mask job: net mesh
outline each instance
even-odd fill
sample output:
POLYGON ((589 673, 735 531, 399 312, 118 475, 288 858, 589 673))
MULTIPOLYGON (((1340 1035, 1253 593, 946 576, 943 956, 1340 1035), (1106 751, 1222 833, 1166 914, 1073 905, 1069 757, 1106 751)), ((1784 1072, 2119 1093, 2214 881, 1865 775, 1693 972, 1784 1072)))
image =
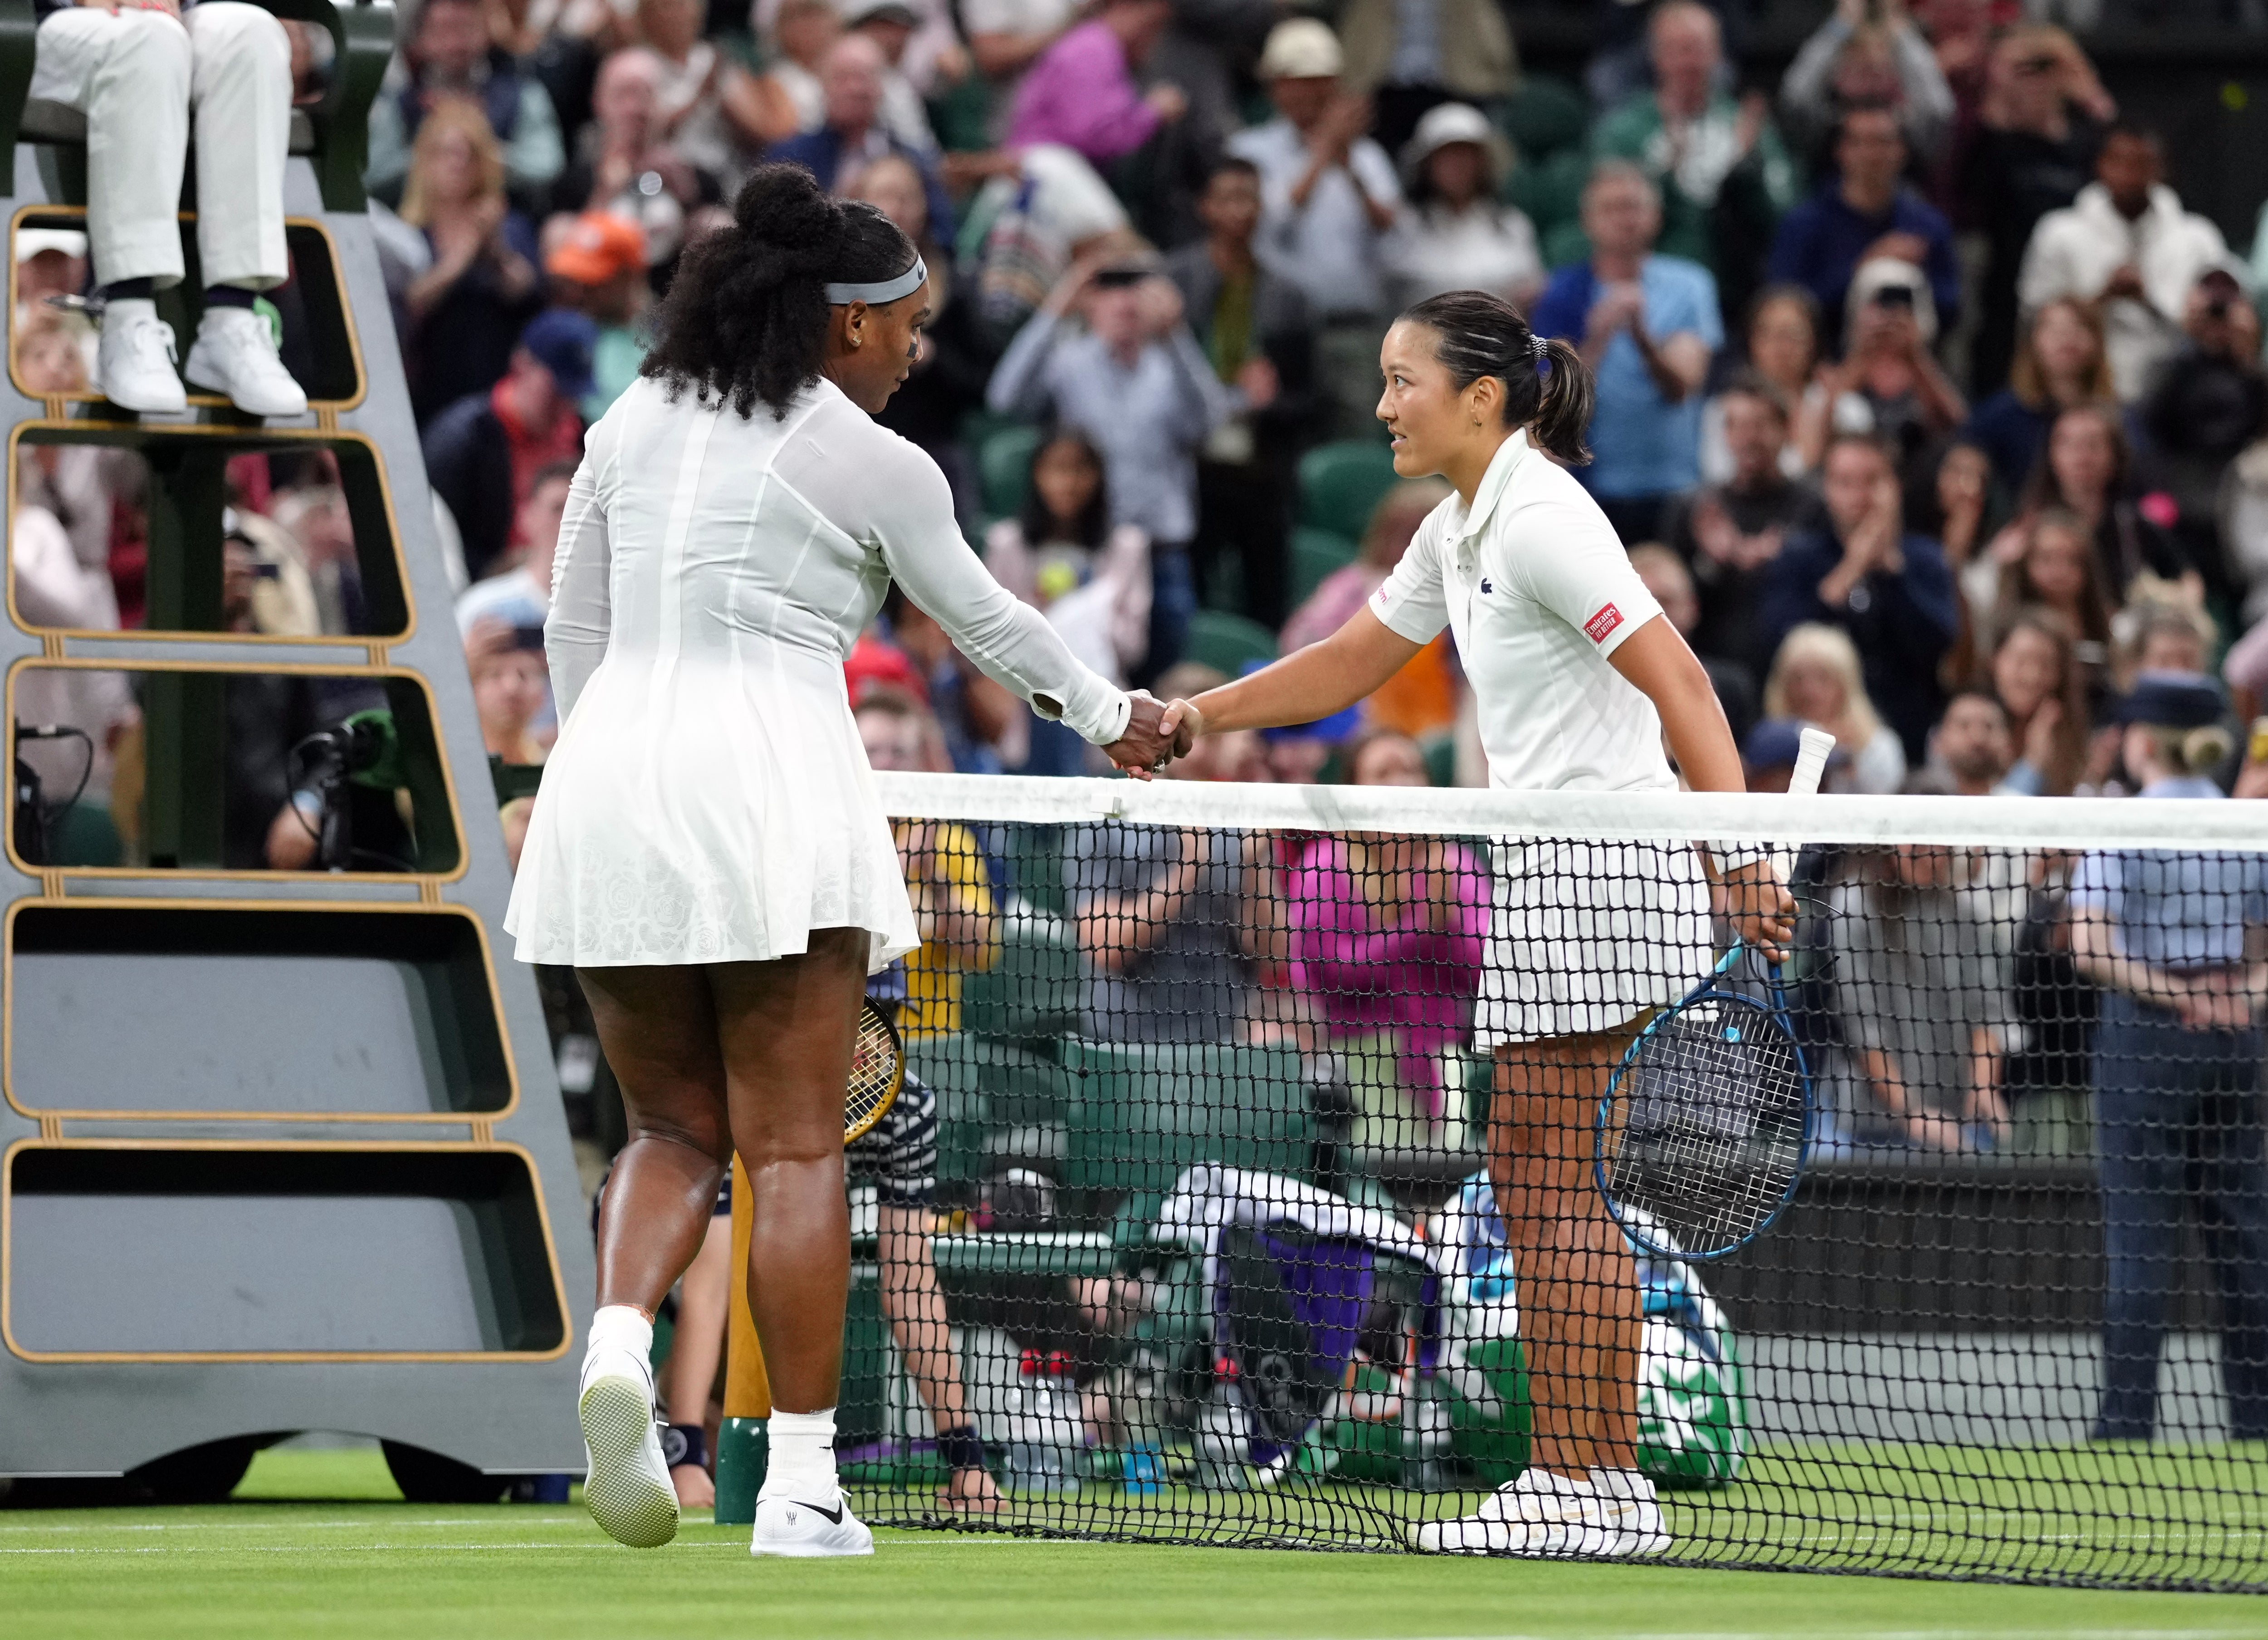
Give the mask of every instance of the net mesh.
MULTIPOLYGON (((868 1156, 883 1236, 864 1209, 837 1444, 860 1512, 876 1521, 1173 1541, 1366 1548, 1428 1546, 1528 1468, 1641 1470, 1658 1488, 1672 1562, 2132 1586, 2268 1589, 2268 1172, 2259 1091, 2268 894, 2268 823, 2241 804, 1567 798, 889 776, 883 782, 927 945, 890 979, 909 1077, 887 1143, 930 1166, 868 1156), (1707 1264, 1635 1250, 1607 1215, 1592 1178, 1599 1094, 1651 1009, 1683 996, 1729 943, 1688 839, 1789 844, 1801 918, 1784 972, 1787 1019, 1813 1084, 1810 1162, 1785 1217, 1745 1248, 1707 1264), (996 1513, 949 1509, 942 1491, 973 1423, 1001 1499, 996 1513)), ((1712 1188, 1712 1164, 1657 1147, 1631 1209, 1666 1242, 1712 1188)), ((1754 1014, 1769 993, 1735 972, 1725 1006, 1754 1014)), ((1572 1530, 1553 1546, 1580 1554, 1613 1546, 1572 1530)))

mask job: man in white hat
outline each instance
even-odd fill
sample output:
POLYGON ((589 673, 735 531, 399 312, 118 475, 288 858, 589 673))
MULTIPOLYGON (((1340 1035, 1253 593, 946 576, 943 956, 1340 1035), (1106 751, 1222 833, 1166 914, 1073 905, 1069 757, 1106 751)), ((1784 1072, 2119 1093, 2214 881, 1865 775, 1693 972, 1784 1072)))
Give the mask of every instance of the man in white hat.
POLYGON ((1278 24, 1269 35, 1258 67, 1280 117, 1231 138, 1228 151, 1257 166, 1263 183, 1263 220, 1256 249, 1264 268, 1300 289, 1322 325, 1318 354, 1324 379, 1341 410, 1339 432, 1367 433, 1378 388, 1377 352, 1388 317, 1381 247, 1396 219, 1401 194, 1394 165, 1366 134, 1372 114, 1366 100, 1346 94, 1339 83, 1344 60, 1329 27, 1311 18, 1297 18, 1278 24))

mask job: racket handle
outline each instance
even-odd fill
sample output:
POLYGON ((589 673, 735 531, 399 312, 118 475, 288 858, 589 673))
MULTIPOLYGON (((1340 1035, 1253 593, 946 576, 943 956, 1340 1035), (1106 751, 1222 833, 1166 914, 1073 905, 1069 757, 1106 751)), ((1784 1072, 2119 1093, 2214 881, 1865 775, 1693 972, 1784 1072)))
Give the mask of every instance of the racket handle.
POLYGON ((1807 724, 1801 731, 1800 753, 1787 787, 1789 795, 1808 797, 1816 794, 1821 784, 1827 761, 1836 745, 1836 739, 1830 732, 1807 724))
MULTIPOLYGON (((1822 779, 1826 763, 1837 743, 1835 735, 1822 728, 1808 724, 1800 731, 1799 755, 1787 788, 1789 795, 1801 797, 1816 795, 1822 779)), ((1784 884, 1793 872, 1797 849, 1784 845, 1774 849, 1773 861, 1784 884)))

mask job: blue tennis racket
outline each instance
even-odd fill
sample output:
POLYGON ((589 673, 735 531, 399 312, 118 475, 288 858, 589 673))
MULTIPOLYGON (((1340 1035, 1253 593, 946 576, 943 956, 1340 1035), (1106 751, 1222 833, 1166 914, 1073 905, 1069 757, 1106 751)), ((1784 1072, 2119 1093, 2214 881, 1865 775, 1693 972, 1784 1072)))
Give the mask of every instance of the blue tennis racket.
MULTIPOLYGON (((1773 1223, 1791 1200, 1808 1163, 1815 1120, 1811 1080, 1788 1015, 1779 962, 1766 964, 1764 998, 1727 988, 1725 982, 1755 953, 1738 938, 1705 980, 1647 1025, 1618 1064, 1598 1108, 1594 1169, 1599 1189, 1611 1214, 1631 1241, 1654 1255, 1690 1260, 1720 1258, 1752 1240, 1773 1223)), ((1789 791, 1796 796, 1815 793, 1834 738, 1808 727, 1789 791)), ((1790 863, 1778 859, 1783 879, 1790 863)))

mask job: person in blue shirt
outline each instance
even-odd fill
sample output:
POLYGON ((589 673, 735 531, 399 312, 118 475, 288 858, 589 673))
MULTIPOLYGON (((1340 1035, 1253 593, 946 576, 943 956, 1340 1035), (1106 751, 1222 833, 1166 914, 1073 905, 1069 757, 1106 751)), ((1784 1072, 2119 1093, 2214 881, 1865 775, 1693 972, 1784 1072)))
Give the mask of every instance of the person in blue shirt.
POLYGON ((1595 409, 1587 436, 1594 461, 1578 474, 1627 546, 1657 538, 1667 503, 1700 485, 1701 386, 1724 336, 1714 279, 1699 263, 1652 254, 1662 221, 1660 192, 1641 168, 1627 161, 1608 160, 1594 169, 1582 198, 1582 220, 1593 256, 1556 273, 1529 317, 1535 335, 1573 342, 1596 377, 1595 409))
MULTIPOLYGON (((2183 1210, 2195 1213, 2220 1298, 2220 1369, 2232 1440, 2268 1439, 2268 1165, 2259 1097, 2268 967, 2259 958, 2268 919, 2268 856, 2202 849, 2194 850, 2104 850, 2084 856, 2070 885, 2071 949, 2081 975, 2102 989, 2094 1055, 2106 1265, 2102 1386, 2094 1438, 2147 1440, 2154 1435, 2159 1359, 2182 1247, 2183 1210)), ((2224 792, 2210 776, 2233 749, 2220 691, 2200 673, 2144 673, 2122 706, 2124 761, 2146 798, 2220 798, 2224 792)))
POLYGON ((1941 331, 1953 327, 1960 305, 1961 276, 1950 225, 1943 216, 1902 182, 1909 154, 1896 114, 1883 107, 1858 106, 1843 114, 1835 147, 1837 175, 1782 219, 1771 252, 1768 274, 1772 283, 1796 283, 1812 292, 1825 314, 1823 335, 1837 347, 1845 333, 1844 305, 1853 274, 1863 262, 1881 257, 1921 266, 1929 281, 1941 331))
POLYGON ((1904 745, 1910 767, 1926 761, 1928 735, 1946 701, 1938 680, 1939 663, 1959 630, 1958 593, 1940 542, 1904 530, 1898 478, 1889 449, 1870 434, 1845 433, 1830 441, 1822 467, 1826 518, 1819 527, 1791 535, 1764 572, 1756 625, 1774 652, 1796 626, 1815 621, 1844 629, 1859 651, 1867 693, 1904 745))
POLYGON ((891 134, 883 121, 884 75, 887 64, 880 48, 865 33, 842 35, 822 60, 821 72, 825 109, 823 124, 771 146, 764 160, 799 164, 812 173, 827 193, 843 195, 853 185, 857 174, 876 160, 893 154, 909 162, 920 178, 929 212, 929 231, 937 245, 954 244, 955 221, 951 200, 932 158, 891 134))

